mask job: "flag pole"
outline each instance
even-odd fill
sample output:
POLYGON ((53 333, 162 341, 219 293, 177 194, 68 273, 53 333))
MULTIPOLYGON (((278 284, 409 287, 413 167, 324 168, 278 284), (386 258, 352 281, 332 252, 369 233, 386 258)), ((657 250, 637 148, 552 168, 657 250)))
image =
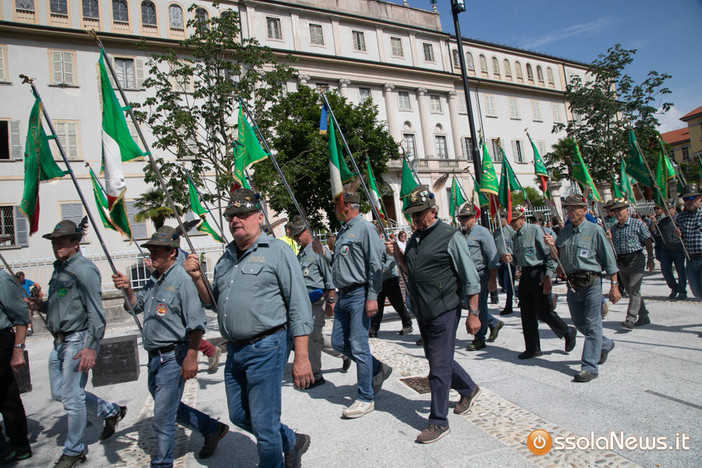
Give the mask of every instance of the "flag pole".
MULTIPOLYGON (((270 221, 268 216, 267 211, 261 203, 261 209, 264 216, 265 221, 268 226, 270 233, 273 238, 277 238, 274 232, 274 229, 270 221)), ((249 184, 249 186, 254 187, 253 181, 249 174, 248 169, 244 169, 244 174, 249 184)), ((260 193, 256 192, 259 196, 260 199, 260 193)))
MULTIPOLYGON (((94 29, 91 29, 88 33, 98 44, 102 53, 106 57, 105 63, 111 74, 124 103, 126 107, 123 109, 128 112, 143 146, 145 150, 144 154, 148 157, 153 171, 157 178, 170 206, 174 213, 174 217, 177 221, 183 236, 186 240, 190 249, 191 253, 196 254, 196 251, 188 234, 184 226, 175 204, 168 189, 165 181, 153 156, 150 148, 144 136, 140 126, 134 115, 132 108, 119 80, 113 68, 109 55, 107 54, 101 41, 94 29)), ((205 286, 211 297, 213 306, 217 306, 211 286, 207 280, 207 274, 200 264, 202 275, 203 273, 205 286)))
POLYGON ((199 190, 195 184, 191 176, 189 171, 185 167, 183 163, 183 169, 185 172, 188 180, 195 190, 198 196, 199 200, 203 203, 205 208, 212 218, 214 220, 215 224, 219 230, 223 240, 225 241, 225 247, 228 242, 224 233, 222 226, 218 221, 210 209, 208 204, 199 190))
MULTIPOLYGON (((87 216, 94 229, 112 272, 116 275, 117 271, 103 238, 95 222, 84 195, 60 141, 56 136, 56 132, 52 122, 44 105, 42 105, 42 112, 51 132, 54 141, 65 164, 82 203, 86 211, 87 216)), ((141 334, 142 326, 133 309, 130 301, 129 301, 125 290, 121 289, 128 311, 132 316, 141 334)), ((32 79, 24 75, 20 75, 24 83, 29 83, 34 96, 41 101, 40 95, 32 79)))
MULTIPOLYGON (((385 204, 382 197, 381 198, 380 193, 378 193, 378 200, 384 213, 388 216, 388 212, 385 204)), ((370 174, 377 183, 377 178, 375 177, 374 172, 370 164, 368 155, 366 150, 367 165, 368 164, 370 170, 370 174)), ((385 219, 389 224, 389 217, 385 219)))

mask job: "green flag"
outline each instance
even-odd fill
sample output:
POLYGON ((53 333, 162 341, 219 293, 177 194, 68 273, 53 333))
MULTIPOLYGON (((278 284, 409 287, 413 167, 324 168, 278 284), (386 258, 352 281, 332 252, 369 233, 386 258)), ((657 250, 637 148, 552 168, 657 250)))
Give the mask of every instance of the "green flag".
POLYGON ((572 140, 574 155, 571 177, 578 182, 583 192, 589 191, 591 199, 602 203, 603 201, 589 173, 587 166, 583 160, 577 144, 574 140, 572 140))
POLYGON ((628 137, 629 147, 628 156, 626 159, 626 169, 628 174, 638 182, 647 187, 651 188, 650 178, 642 155, 639 148, 634 132, 631 128, 628 132, 628 137))
POLYGON ((264 151, 260 144, 255 131, 249 123, 244 114, 242 107, 240 105, 238 120, 238 130, 237 140, 234 149, 234 162, 233 175, 239 185, 245 188, 250 188, 245 176, 245 170, 254 164, 268 157, 268 153, 264 151))
POLYGON ((623 192, 617 180, 613 176, 612 183, 612 191, 614 198, 623 198, 624 196, 623 192))
POLYGON ((419 185, 418 181, 416 180, 407 160, 405 156, 403 159, 403 163, 401 175, 401 179, 400 198, 403 199, 409 195, 411 191, 419 185))
POLYGON ((623 194, 629 201, 632 205, 636 206, 636 200, 631 180, 627 173, 626 168, 626 163, 624 159, 622 159, 620 165, 620 186, 622 190, 623 194))
POLYGON ((42 101, 37 97, 30 113, 25 149, 24 170, 24 187, 20 210, 29 219, 30 229, 30 235, 38 231, 38 225, 40 208, 39 203, 39 182, 62 177, 69 172, 60 169, 54 160, 49 147, 48 140, 41 123, 42 101))
POLYGON ((480 183, 480 192, 496 195, 500 192, 495 169, 490 158, 485 142, 483 140, 482 145, 482 165, 480 183))
POLYGON ((206 220, 206 216, 207 212, 201 204, 199 200, 198 193, 189 176, 188 179, 188 185, 191 210, 199 216, 204 221, 197 227, 197 231, 211 235, 215 241, 222 243, 225 242, 213 229, 206 220))
POLYGON ((534 157, 534 161, 535 173, 539 180, 540 187, 546 198, 550 200, 551 196, 548 186, 549 175, 544 163, 542 159, 536 146, 530 136, 527 134, 532 147, 534 157))
POLYGON ((380 215, 381 219, 385 219, 385 215, 382 209, 382 207, 379 190, 378 190, 375 178, 374 178, 370 163, 369 158, 367 158, 367 173, 368 177, 370 194, 372 199, 371 201, 380 215))
POLYGON ((665 155, 661 151, 659 154, 655 175, 655 198, 660 206, 666 206, 666 201, 668 194, 668 182, 670 174, 669 170, 672 169, 672 177, 675 177, 674 169, 668 166, 665 155))
POLYGON ((108 202, 103 189, 99 183, 91 167, 89 168, 95 201, 103 226, 107 229, 117 231, 117 229, 113 226, 108 214, 108 202))
POLYGON ((466 201, 463 195, 455 175, 454 174, 452 181, 450 196, 451 200, 450 199, 449 212, 451 218, 455 218, 456 209, 463 205, 466 201))
POLYGON ((473 181, 474 187, 475 192, 477 192, 479 197, 479 203, 480 207, 484 207, 489 205, 489 201, 487 197, 484 193, 480 191, 480 186, 474 177, 471 175, 473 181))
POLYGON ((508 222, 511 222, 512 203, 511 205, 511 191, 520 191, 522 188, 502 148, 501 147, 502 163, 502 168, 498 195, 497 199, 500 206, 506 210, 508 222))

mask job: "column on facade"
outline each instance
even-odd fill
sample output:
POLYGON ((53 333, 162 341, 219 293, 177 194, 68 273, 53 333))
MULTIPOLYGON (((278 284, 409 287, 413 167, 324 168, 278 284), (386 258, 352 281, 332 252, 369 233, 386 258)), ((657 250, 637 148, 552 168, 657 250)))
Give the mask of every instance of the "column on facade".
POLYGON ((351 82, 350 80, 346 79, 341 79, 338 81, 339 85, 339 91, 341 96, 343 97, 348 98, 348 86, 351 82))
POLYGON ((430 114, 428 102, 429 98, 427 94, 428 90, 425 88, 418 88, 417 92, 418 106, 424 153, 424 157, 427 158, 434 155, 434 153, 432 134, 430 130, 428 118, 430 114))
POLYGON ((457 100, 457 95, 456 91, 450 91, 448 94, 448 101, 450 123, 453 141, 455 160, 463 159, 462 150, 460 129, 458 120, 459 118, 457 100))
POLYGON ((385 104, 388 127, 388 130, 392 138, 396 140, 401 139, 398 129, 395 115, 395 111, 394 98, 393 100, 395 85, 388 83, 386 83, 383 88, 383 93, 385 104))

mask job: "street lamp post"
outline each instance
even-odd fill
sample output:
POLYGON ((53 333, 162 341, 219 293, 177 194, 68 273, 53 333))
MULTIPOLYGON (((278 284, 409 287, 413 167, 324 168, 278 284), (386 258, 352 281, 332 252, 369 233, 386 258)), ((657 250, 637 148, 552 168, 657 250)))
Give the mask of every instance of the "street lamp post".
MULTIPOLYGON (((458 17, 459 13, 466 11, 465 0, 451 0, 451 8, 456 36, 457 42, 459 60, 468 116, 469 128, 471 136, 471 152, 473 156, 473 163, 476 181, 481 184, 481 166, 477 135, 475 127, 472 106, 469 91, 469 87, 466 70, 465 56, 463 50, 462 39, 458 17)), ((487 210, 483 210, 481 217, 483 226, 489 226, 487 210)))

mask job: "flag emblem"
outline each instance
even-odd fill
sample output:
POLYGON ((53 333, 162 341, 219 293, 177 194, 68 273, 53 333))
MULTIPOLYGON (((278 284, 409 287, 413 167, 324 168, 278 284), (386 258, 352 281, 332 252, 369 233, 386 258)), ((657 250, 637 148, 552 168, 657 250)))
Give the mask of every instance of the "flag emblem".
POLYGON ((164 304, 159 304, 156 309, 157 316, 158 315, 162 317, 166 315, 167 313, 167 306, 164 304))

